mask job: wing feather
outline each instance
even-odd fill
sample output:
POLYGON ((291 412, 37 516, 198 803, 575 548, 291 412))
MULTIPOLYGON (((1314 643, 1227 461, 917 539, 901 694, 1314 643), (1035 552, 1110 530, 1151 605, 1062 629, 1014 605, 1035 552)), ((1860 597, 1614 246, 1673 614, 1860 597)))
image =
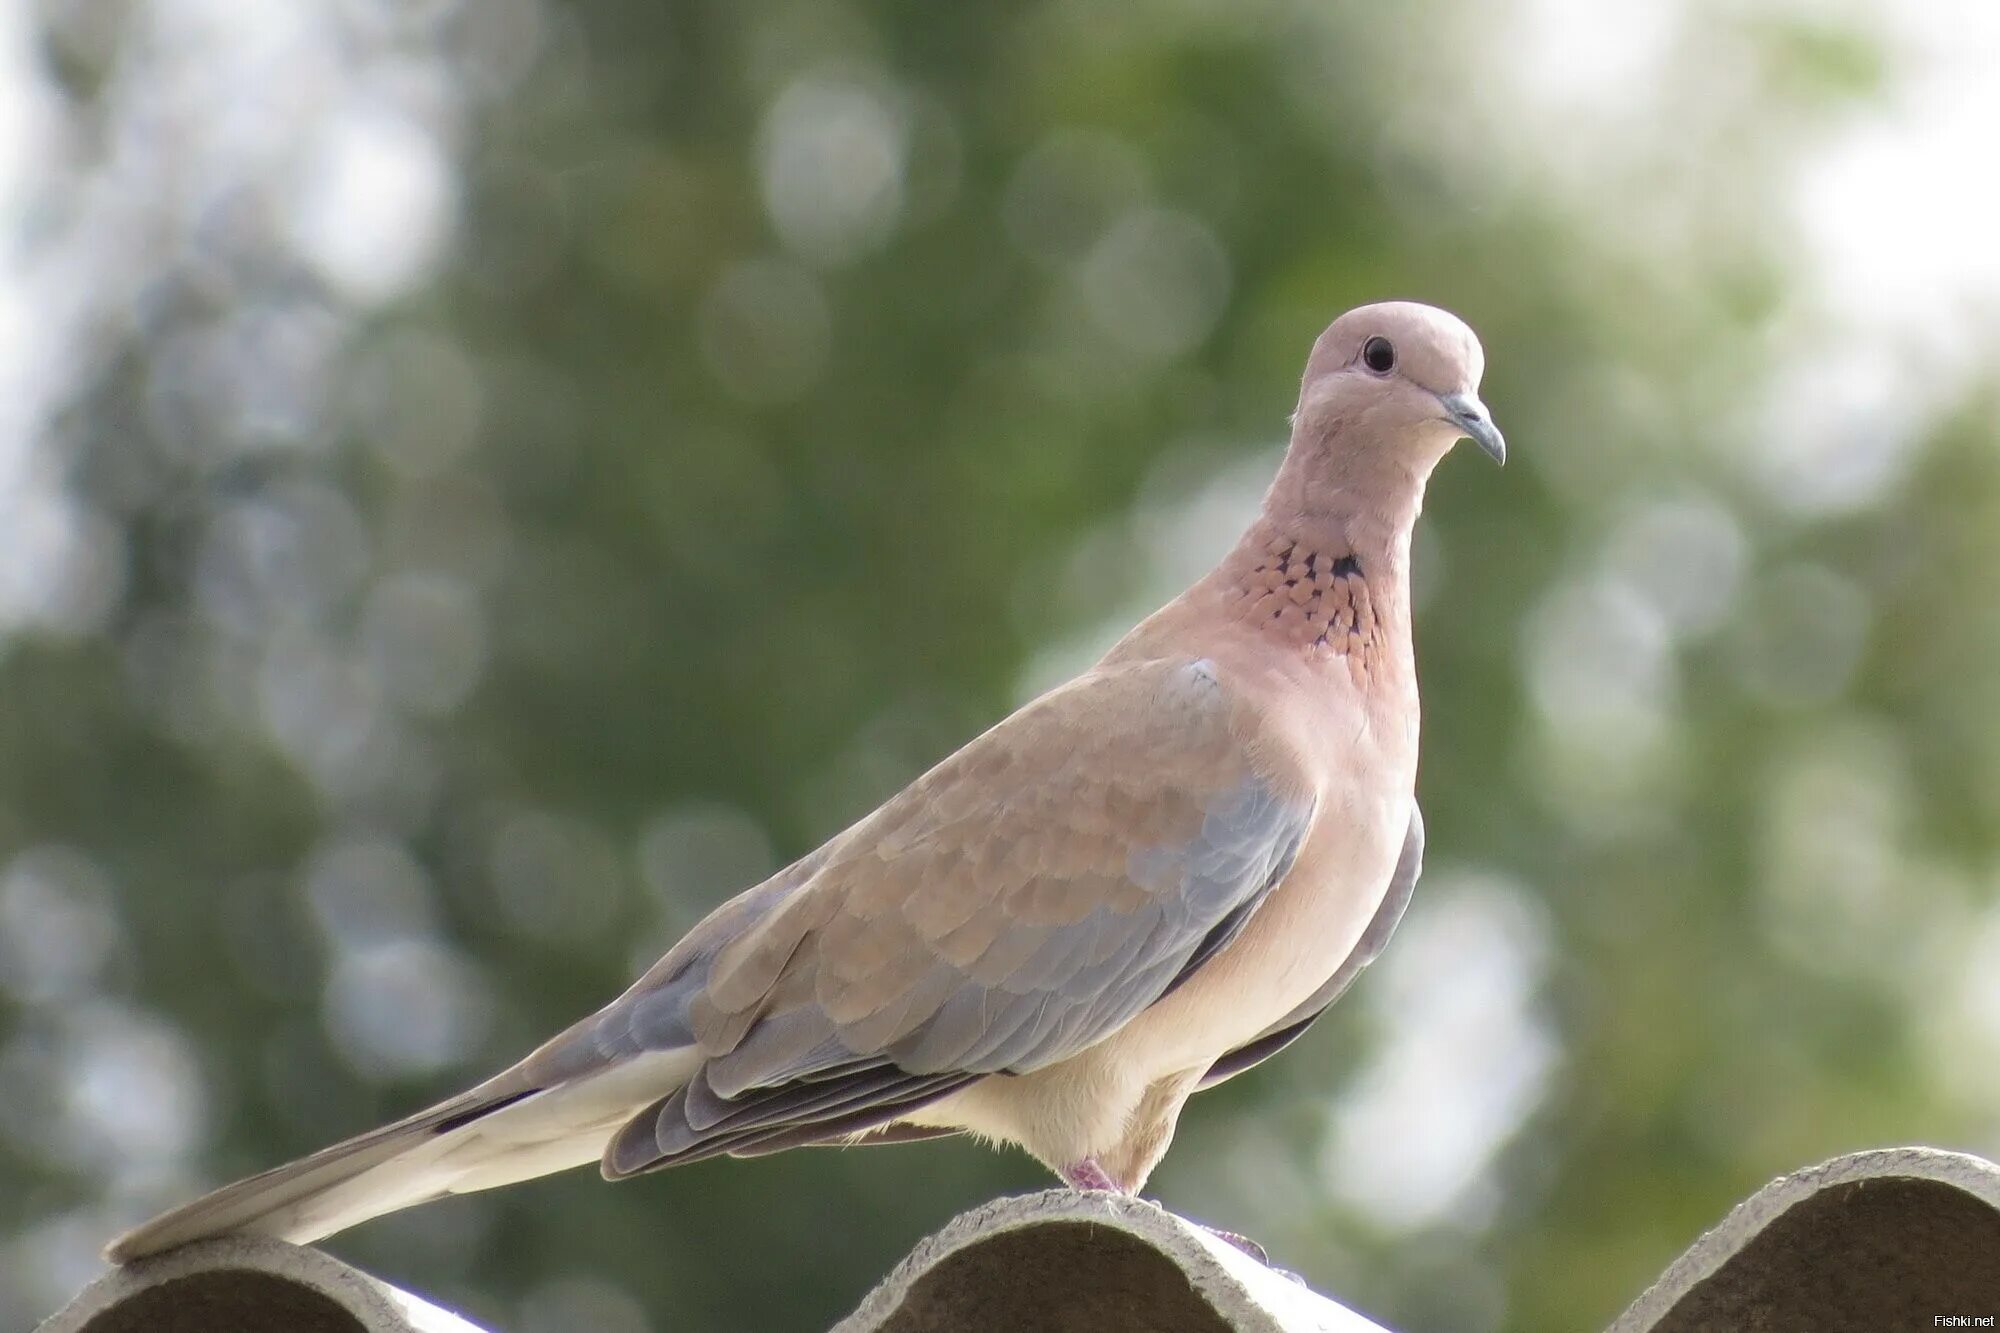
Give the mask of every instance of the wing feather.
MULTIPOLYGON (((665 980, 684 1019, 664 1029, 699 1045, 707 1061, 694 1082, 635 1116, 606 1151, 605 1171, 616 1176, 721 1152, 744 1152, 868 1131, 987 1074, 1029 1071, 1066 1058, 1113 1032, 1231 940, 1288 868, 1312 820, 1313 803, 1298 766, 1207 663, 1144 662, 1086 676, 1027 707, 961 750, 830 844, 806 878, 701 952, 699 963, 665 980)), ((666 1000, 630 995, 622 1002, 659 1009, 666 1000)))

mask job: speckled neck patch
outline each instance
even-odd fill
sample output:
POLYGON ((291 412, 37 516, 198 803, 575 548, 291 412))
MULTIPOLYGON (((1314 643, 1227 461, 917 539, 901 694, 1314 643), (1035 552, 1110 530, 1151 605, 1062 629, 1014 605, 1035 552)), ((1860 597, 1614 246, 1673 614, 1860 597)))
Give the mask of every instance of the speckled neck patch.
POLYGON ((1354 658, 1356 667, 1362 667, 1382 648, 1382 627, 1365 571, 1353 552, 1314 550, 1294 538, 1275 537, 1236 579, 1232 598, 1244 620, 1299 647, 1354 658))

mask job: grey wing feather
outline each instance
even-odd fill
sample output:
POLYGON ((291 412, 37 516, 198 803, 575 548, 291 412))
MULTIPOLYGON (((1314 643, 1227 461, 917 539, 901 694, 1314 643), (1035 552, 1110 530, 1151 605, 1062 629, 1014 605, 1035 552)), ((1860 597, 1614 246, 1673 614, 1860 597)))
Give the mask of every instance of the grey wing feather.
MULTIPOLYGON (((941 960, 917 988, 937 996, 931 1015, 903 1036, 875 1047, 851 1040, 815 1007, 796 1008, 753 1024, 737 1047, 710 1060, 688 1085, 641 1112, 616 1135, 604 1157, 606 1175, 621 1176, 724 1153, 746 1155, 845 1138, 877 1128, 990 1073, 1024 1072, 1058 1061, 1106 1036, 1166 993, 1232 939, 1289 869, 1312 819, 1310 804, 1281 800, 1253 780, 1214 805, 1193 842, 1180 847, 1138 849, 1128 859, 1128 874, 1160 890, 1145 906, 1123 914, 1101 906, 1073 925, 1054 927, 1027 960, 999 983, 982 985, 941 960)), ((627 1021, 612 1008, 600 1018, 625 1040, 649 1026, 674 1036, 690 1031, 684 1009, 705 975, 697 958, 685 972, 664 978, 659 992, 632 999, 655 1016, 652 1025, 627 1021), (683 1011, 677 1019, 661 1020, 675 1004, 683 1011)))
POLYGON ((647 1052, 681 1049, 697 1045, 688 1017, 688 1003, 705 986, 716 955, 743 930, 785 901, 826 862, 834 845, 830 842, 712 911, 618 999, 544 1043, 516 1067, 530 1087, 548 1087, 583 1077, 647 1052))
POLYGON ((1045 949, 1063 961, 1053 973, 1029 971, 993 987, 962 983, 952 1002, 975 992, 993 1017, 970 1048, 955 1051, 943 1040, 942 1012, 889 1052, 912 1069, 959 1068, 983 1072, 1028 1072, 1056 1062, 1101 1039, 1174 988, 1235 937, 1291 867, 1314 815, 1310 802, 1285 800, 1251 777, 1209 811, 1195 840, 1179 848, 1135 850, 1127 870, 1135 881, 1159 884, 1165 891, 1145 907, 1126 914, 1099 907, 1077 925, 1056 929, 1045 949))
POLYGON ((1352 952, 1321 988, 1257 1039, 1222 1056, 1203 1077, 1200 1087, 1210 1087, 1263 1061, 1297 1040, 1348 988, 1360 974, 1383 950, 1406 911, 1421 873, 1424 847, 1424 828, 1420 810, 1413 804, 1404 846, 1384 897, 1352 952))

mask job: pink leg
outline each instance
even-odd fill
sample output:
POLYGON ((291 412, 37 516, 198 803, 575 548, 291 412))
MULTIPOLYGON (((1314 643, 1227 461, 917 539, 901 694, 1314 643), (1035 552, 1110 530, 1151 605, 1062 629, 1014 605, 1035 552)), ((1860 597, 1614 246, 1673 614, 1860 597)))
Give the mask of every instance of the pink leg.
POLYGON ((1079 1162, 1060 1169, 1058 1174, 1069 1187, 1082 1191, 1103 1191, 1123 1194, 1127 1192, 1113 1180, 1094 1159, 1086 1158, 1079 1162))

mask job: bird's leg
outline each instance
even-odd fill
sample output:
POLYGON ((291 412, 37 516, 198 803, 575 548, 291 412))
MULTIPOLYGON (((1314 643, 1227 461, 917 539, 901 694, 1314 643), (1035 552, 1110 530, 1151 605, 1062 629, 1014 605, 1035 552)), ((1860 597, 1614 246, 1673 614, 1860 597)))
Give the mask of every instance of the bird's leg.
MULTIPOLYGON (((1098 1191, 1129 1195, 1133 1192, 1120 1185, 1094 1158, 1087 1158, 1059 1169, 1058 1175, 1070 1188, 1081 1191, 1098 1191)), ((1270 1267, 1269 1253, 1257 1242, 1238 1233, 1197 1223, 1210 1234, 1234 1247, 1265 1266, 1270 1267)))
MULTIPOLYGON (((1127 1195, 1133 1192, 1120 1185, 1094 1158, 1087 1158, 1059 1169, 1058 1175, 1070 1188, 1081 1191, 1099 1191, 1127 1195)), ((1238 1233, 1197 1223, 1210 1234, 1236 1248, 1261 1264, 1271 1267, 1268 1252, 1257 1242, 1238 1233)), ((1283 1275, 1302 1281, 1284 1270, 1273 1269, 1283 1275)))
POLYGON ((1095 1159, 1085 1158, 1078 1162, 1059 1169, 1058 1174, 1068 1187, 1081 1191, 1102 1191, 1124 1194, 1129 1192, 1117 1183, 1095 1159))

